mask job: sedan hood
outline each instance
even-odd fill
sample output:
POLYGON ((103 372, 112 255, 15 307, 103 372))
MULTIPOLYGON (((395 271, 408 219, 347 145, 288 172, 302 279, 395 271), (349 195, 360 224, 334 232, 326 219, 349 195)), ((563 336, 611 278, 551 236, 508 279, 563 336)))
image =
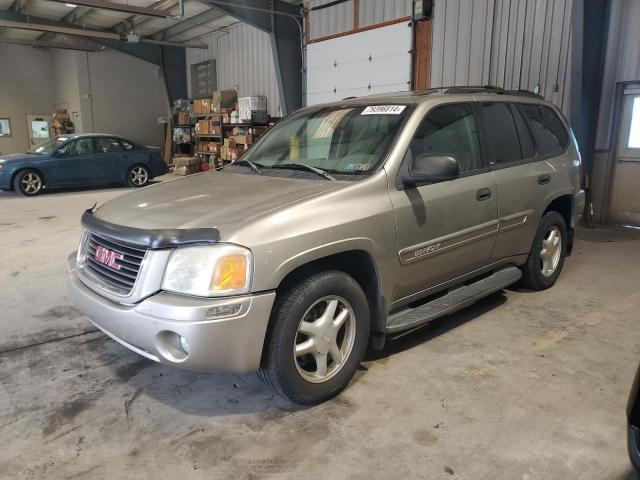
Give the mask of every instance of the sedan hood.
POLYGON ((222 237, 234 226, 241 224, 268 212, 288 204, 346 185, 348 182, 281 178, 277 177, 212 171, 161 183, 119 197, 106 203, 95 211, 95 217, 114 224, 143 229, 208 228, 214 227, 218 229, 222 237))
POLYGON ((38 158, 42 157, 41 155, 25 153, 17 153, 13 154, 5 155, 0 156, 0 163, 6 163, 16 161, 38 158))

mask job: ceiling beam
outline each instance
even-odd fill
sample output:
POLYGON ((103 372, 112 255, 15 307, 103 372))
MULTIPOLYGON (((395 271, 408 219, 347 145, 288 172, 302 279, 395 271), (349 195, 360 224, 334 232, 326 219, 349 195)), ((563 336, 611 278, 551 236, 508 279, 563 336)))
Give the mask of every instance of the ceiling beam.
POLYGON ((120 35, 113 32, 109 32, 70 27, 50 25, 38 23, 7 20, 0 19, 0 27, 48 32, 85 37, 119 40, 121 39, 120 35))
MULTIPOLYGON (((67 23, 73 25, 85 16, 91 12, 91 9, 86 7, 76 7, 59 20, 60 22, 67 23)), ((36 39, 39 41, 49 41, 55 38, 57 34, 49 32, 45 32, 36 39)))
POLYGON ((193 28, 197 27, 226 16, 225 12, 222 11, 215 8, 210 8, 210 9, 179 22, 167 28, 150 35, 150 38, 158 40, 167 39, 181 34, 188 31, 193 28))
MULTIPOLYGON (((29 40, 6 38, 0 39, 0 43, 23 45, 45 48, 50 48, 94 52, 98 52, 104 49, 104 47, 96 46, 92 47, 87 45, 85 46, 77 45, 70 43, 52 42, 33 40, 29 40)), ((95 45, 92 41, 91 44, 95 45)))
MULTIPOLYGON (((119 33, 127 33, 132 28, 143 24, 153 19, 152 18, 139 15, 133 15, 113 25, 110 29, 119 33)), ((179 0, 158 0, 148 8, 160 9, 167 12, 178 4, 179 0)))
MULTIPOLYGON (((151 8, 112 2, 99 0, 73 0, 73 4, 80 6, 88 7, 96 9, 100 9, 146 16, 166 18, 167 14, 162 10, 151 8)), ((48 0, 58 3, 69 3, 69 0, 48 0)))

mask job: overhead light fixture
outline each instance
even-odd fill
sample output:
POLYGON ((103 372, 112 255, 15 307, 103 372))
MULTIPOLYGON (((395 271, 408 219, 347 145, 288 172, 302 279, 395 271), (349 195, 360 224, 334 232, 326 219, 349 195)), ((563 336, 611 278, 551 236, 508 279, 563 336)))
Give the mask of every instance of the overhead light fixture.
POLYGON ((77 6, 76 4, 70 3, 65 3, 65 6, 72 8, 76 8, 77 6))

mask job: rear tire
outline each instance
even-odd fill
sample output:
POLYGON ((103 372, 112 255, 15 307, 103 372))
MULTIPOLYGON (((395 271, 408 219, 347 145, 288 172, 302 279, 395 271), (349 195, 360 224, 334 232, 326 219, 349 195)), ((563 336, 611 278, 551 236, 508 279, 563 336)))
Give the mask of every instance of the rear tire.
POLYGON ((151 179, 149 170, 146 166, 142 165, 134 165, 128 170, 126 180, 127 178, 127 186, 134 188, 138 188, 143 187, 148 185, 151 179))
POLYGON ((25 196, 34 196, 40 194, 44 187, 44 180, 41 174, 35 170, 31 169, 27 169, 17 173, 13 179, 13 188, 16 193, 25 196))
POLYGON ((527 262, 522 268, 523 276, 521 283, 525 288, 537 291, 549 288, 555 284, 562 270, 567 250, 567 241, 568 237, 566 224, 562 215, 554 211, 545 214, 540 221, 527 262))
POLYGON ((359 284, 351 277, 340 271, 327 271, 309 277, 280 295, 272 313, 272 326, 258 376, 268 388, 298 404, 313 405, 330 399, 345 389, 356 372, 365 353, 369 335, 369 311, 367 299, 359 284))

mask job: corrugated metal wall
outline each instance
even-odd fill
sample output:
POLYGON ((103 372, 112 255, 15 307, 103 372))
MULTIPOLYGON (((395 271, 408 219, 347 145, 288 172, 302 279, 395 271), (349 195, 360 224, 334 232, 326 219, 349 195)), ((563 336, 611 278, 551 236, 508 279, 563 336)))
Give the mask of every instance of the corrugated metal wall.
POLYGON ((275 116, 282 116, 271 46, 268 34, 248 25, 242 23, 238 23, 200 39, 208 45, 209 49, 187 49, 187 63, 188 85, 191 86, 190 71, 190 65, 213 59, 217 59, 217 81, 219 89, 238 89, 238 96, 266 96, 270 115, 275 116))
POLYGON ((436 0, 434 8, 431 85, 435 87, 453 85, 479 85, 490 84, 510 89, 519 89, 533 90, 539 84, 541 94, 558 105, 567 114, 569 107, 571 0, 468 0, 450 1, 436 0))
POLYGON ((640 19, 640 0, 627 0, 625 1, 612 1, 611 8, 609 30, 605 60, 598 128, 596 140, 596 149, 609 149, 612 143, 611 132, 613 121, 613 109, 615 101, 616 82, 640 80, 640 29, 637 24, 640 19))
MULTIPOLYGON (((310 11, 309 16, 309 38, 313 40, 322 37, 348 31, 354 29, 354 4, 353 0, 348 1, 322 9, 310 11)), ((359 0, 359 28, 412 15, 412 0, 359 0)), ((329 3, 334 0, 310 0, 306 6, 310 9, 329 3)))

